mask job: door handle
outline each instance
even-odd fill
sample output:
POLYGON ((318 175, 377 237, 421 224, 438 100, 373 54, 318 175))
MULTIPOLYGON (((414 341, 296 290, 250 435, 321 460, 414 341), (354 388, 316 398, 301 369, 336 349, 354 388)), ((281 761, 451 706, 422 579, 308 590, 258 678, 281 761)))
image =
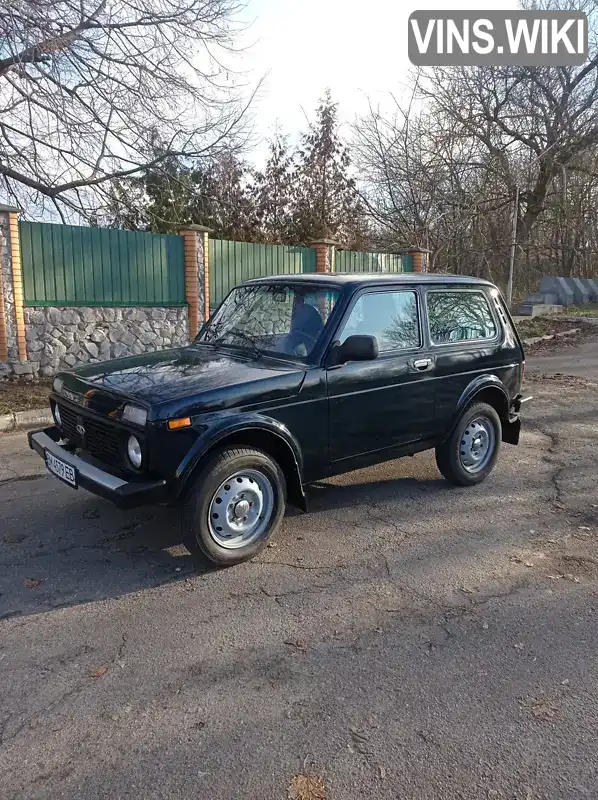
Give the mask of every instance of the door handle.
POLYGON ((430 368, 432 364, 432 358, 423 358, 421 359, 415 359, 413 362, 413 366, 416 370, 420 371, 424 371, 430 368))

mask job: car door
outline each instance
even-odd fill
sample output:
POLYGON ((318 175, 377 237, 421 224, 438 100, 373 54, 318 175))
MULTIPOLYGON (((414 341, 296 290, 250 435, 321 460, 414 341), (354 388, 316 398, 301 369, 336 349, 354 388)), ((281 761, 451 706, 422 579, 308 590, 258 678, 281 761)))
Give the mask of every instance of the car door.
POLYGON ((351 334, 370 335, 377 337, 379 354, 375 360, 366 362, 351 362, 326 369, 330 422, 330 456, 332 463, 378 451, 384 458, 384 451, 426 438, 434 418, 434 401, 430 380, 433 375, 434 360, 424 343, 419 288, 384 287, 384 290, 366 289, 357 294, 340 324, 335 340, 342 344, 351 334))

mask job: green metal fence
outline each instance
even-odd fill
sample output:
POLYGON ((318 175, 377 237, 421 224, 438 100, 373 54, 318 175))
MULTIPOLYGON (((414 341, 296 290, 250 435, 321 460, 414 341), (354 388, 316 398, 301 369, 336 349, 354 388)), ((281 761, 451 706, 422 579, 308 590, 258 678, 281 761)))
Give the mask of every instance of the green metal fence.
POLYGON ((407 272, 411 271, 411 261, 409 256, 399 254, 383 253, 374 253, 342 250, 338 250, 335 255, 335 259, 334 272, 407 272))
POLYGON ((182 237, 174 235, 161 235, 112 229, 38 223, 20 222, 21 251, 25 304, 31 306, 154 306, 185 305, 184 265, 184 245, 182 237))
POLYGON ((210 239, 209 246, 210 272, 210 307, 216 308, 232 288, 243 281, 251 278, 281 274, 297 274, 315 272, 316 266, 316 254, 313 248, 296 247, 283 245, 269 245, 210 239))

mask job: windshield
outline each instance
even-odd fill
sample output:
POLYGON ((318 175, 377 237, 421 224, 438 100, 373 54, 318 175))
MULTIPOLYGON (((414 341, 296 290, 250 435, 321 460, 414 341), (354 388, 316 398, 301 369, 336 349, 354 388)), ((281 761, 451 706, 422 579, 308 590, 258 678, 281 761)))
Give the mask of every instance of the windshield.
POLYGON ((261 284, 237 287, 230 293, 207 326, 196 338, 196 342, 227 345, 256 352, 289 356, 301 359, 307 359, 315 346, 339 297, 339 290, 314 288, 309 286, 275 285, 261 284))

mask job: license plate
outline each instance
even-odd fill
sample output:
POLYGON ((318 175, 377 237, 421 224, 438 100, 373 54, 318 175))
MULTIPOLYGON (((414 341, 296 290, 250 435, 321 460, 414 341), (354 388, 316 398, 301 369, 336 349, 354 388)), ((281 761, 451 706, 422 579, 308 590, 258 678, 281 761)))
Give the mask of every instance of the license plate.
POLYGON ((47 450, 45 450, 45 456, 46 466, 50 472, 71 486, 77 489, 77 475, 76 470, 74 467, 58 458, 47 450))

